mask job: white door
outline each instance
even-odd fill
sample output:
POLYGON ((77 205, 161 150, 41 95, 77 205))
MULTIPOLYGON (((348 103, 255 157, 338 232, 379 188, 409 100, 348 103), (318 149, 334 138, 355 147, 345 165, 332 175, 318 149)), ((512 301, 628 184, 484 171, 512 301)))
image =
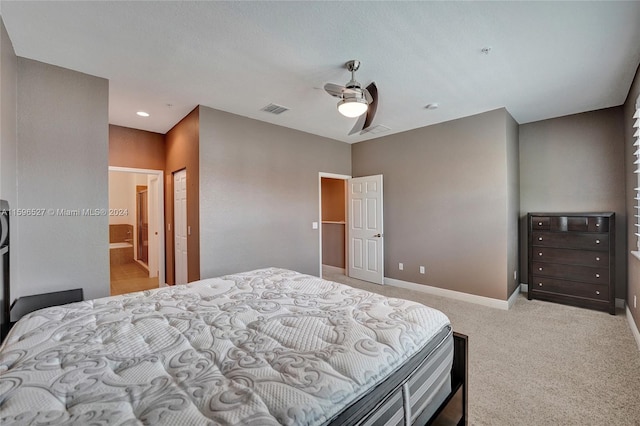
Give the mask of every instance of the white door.
POLYGON ((187 202, 186 182, 187 178, 186 169, 174 173, 174 249, 175 271, 175 284, 185 284, 188 282, 187 265, 187 231, 188 227, 187 222, 187 202))
POLYGON ((148 215, 149 221, 148 234, 148 245, 149 249, 148 254, 149 278, 158 277, 159 267, 159 254, 158 225, 158 177, 153 175, 148 175, 148 215))
POLYGON ((383 175, 365 177, 349 179, 348 203, 349 217, 349 276, 355 278, 383 285, 384 272, 383 241, 383 175))

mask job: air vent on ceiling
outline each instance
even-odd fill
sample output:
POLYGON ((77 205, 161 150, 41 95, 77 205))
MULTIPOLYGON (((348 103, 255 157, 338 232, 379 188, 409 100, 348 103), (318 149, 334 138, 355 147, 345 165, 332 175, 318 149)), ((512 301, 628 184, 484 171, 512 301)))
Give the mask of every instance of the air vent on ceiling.
POLYGON ((382 125, 377 125, 364 130, 363 131, 364 133, 368 133, 377 134, 389 131, 390 130, 392 130, 390 128, 382 125))
POLYGON ((267 112, 278 115, 289 110, 289 108, 279 105, 271 103, 270 104, 262 108, 261 110, 267 112))

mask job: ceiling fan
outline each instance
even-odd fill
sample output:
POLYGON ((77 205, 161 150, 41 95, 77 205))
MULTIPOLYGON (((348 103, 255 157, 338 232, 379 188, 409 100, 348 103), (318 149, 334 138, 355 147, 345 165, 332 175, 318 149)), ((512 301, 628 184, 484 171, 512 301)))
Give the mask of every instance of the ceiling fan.
POLYGON ((324 88, 327 93, 340 99, 337 106, 339 112, 347 117, 353 118, 358 117, 356 124, 348 134, 351 135, 360 132, 361 134, 370 127, 377 109, 378 93, 375 82, 370 83, 364 90, 360 83, 355 80, 355 73, 359 68, 360 64, 360 60, 351 60, 346 62, 345 66, 351 73, 351 80, 344 86, 331 83, 325 84, 324 88))

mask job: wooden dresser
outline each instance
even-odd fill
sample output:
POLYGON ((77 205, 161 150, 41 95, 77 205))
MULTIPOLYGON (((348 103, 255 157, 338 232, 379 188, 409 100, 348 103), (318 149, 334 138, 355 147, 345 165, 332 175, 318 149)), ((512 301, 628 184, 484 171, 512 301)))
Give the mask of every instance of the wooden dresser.
POLYGON ((538 299, 607 311, 615 316, 615 213, 528 213, 528 299, 538 299))

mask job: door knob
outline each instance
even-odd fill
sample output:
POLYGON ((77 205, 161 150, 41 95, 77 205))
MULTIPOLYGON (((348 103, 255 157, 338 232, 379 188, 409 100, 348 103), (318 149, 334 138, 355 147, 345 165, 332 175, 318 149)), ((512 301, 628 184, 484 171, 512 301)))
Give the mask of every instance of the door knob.
POLYGON ((383 235, 379 233, 373 236, 375 238, 379 238, 383 235))

